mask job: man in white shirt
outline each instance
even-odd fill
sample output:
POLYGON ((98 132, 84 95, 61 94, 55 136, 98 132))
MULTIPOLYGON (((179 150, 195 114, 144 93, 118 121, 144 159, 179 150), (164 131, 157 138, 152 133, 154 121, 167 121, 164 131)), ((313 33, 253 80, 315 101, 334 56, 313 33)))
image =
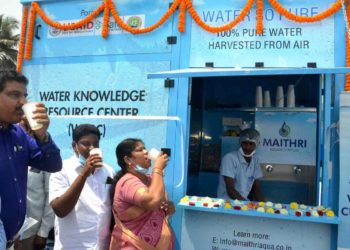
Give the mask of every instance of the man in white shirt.
POLYGON ((100 133, 96 126, 89 124, 83 124, 74 129, 72 146, 75 153, 71 158, 64 160, 62 171, 51 175, 50 181, 49 200, 52 207, 56 215, 55 228, 55 250, 84 250, 88 249, 105 250, 109 249, 110 235, 111 209, 110 188, 110 184, 107 184, 107 178, 113 178, 115 173, 111 167, 105 164, 101 165, 102 159, 99 155, 95 154, 89 155, 91 149, 99 147, 100 133))
POLYGON ((50 173, 42 171, 33 167, 29 167, 28 171, 27 194, 27 209, 26 216, 34 219, 39 222, 37 223, 22 233, 20 242, 22 250, 31 250, 44 249, 46 245, 47 239, 50 231, 54 226, 54 220, 55 216, 51 207, 48 200, 49 190, 49 183, 50 173))
POLYGON ((240 149, 237 151, 231 152, 225 155, 222 160, 221 165, 218 190, 218 197, 225 199, 251 200, 260 201, 264 201, 263 195, 260 189, 259 179, 263 177, 258 158, 255 156, 256 148, 259 143, 260 134, 257 130, 248 128, 240 132, 240 149))

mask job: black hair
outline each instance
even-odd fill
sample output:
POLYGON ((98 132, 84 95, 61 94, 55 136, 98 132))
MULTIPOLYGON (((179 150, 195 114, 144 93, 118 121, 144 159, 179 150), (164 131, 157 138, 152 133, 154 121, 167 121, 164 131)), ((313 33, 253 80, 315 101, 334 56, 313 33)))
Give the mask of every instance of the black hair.
POLYGON ((80 124, 73 130, 73 134, 72 137, 74 142, 77 142, 84 136, 92 134, 96 135, 98 138, 99 141, 100 139, 101 134, 100 132, 96 126, 91 124, 80 124))
POLYGON ((126 175, 128 166, 124 159, 125 156, 130 157, 132 156, 132 152, 136 149, 137 143, 143 143, 143 141, 139 139, 131 138, 127 138, 118 144, 115 151, 118 163, 118 164, 121 168, 121 169, 116 175, 113 180, 113 184, 111 190, 111 197, 113 202, 115 189, 116 184, 125 173, 126 175))
POLYGON ((15 71, 12 71, 9 70, 5 71, 0 71, 0 92, 2 92, 5 88, 7 82, 9 82, 14 81, 25 85, 26 87, 28 84, 28 79, 23 75, 22 74, 15 71))

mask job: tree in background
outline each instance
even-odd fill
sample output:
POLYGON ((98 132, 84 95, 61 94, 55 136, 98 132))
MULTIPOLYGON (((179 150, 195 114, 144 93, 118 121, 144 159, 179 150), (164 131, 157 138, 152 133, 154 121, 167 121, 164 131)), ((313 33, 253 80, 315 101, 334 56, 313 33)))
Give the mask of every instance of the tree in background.
POLYGON ((17 51, 17 47, 19 42, 20 35, 14 33, 18 31, 19 25, 19 21, 12 17, 5 17, 4 15, 0 15, 0 70, 16 70, 17 51))

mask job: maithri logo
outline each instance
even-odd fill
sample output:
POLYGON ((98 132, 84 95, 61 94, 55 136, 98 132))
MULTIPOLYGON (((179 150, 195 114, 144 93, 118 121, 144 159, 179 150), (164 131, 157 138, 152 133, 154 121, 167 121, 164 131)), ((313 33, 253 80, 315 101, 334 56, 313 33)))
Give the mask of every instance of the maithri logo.
POLYGON ((279 130, 279 134, 283 137, 288 137, 291 131, 291 129, 286 123, 285 121, 279 130))
POLYGON ((264 147, 279 148, 306 148, 307 146, 307 141, 308 140, 296 138, 298 139, 291 139, 290 136, 292 130, 290 126, 285 122, 284 122, 278 132, 279 134, 282 138, 263 138, 262 146, 264 147))

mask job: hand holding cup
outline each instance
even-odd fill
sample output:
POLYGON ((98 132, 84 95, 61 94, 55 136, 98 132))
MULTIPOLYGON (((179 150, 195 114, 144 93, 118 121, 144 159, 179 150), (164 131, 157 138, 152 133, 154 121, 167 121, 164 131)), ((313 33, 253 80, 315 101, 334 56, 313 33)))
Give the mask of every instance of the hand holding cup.
POLYGON ((103 157, 102 152, 100 148, 94 148, 90 150, 89 154, 93 157, 92 162, 93 166, 96 168, 103 167, 103 163, 102 158, 103 157))
POLYGON ((49 118, 47 114, 47 111, 44 104, 43 103, 35 102, 30 102, 23 105, 22 108, 30 126, 33 131, 35 136, 39 141, 43 141, 47 139, 47 130, 49 126, 49 118))
POLYGON ((153 166, 154 170, 156 168, 162 169, 161 170, 165 169, 168 159, 168 155, 163 153, 164 152, 160 152, 155 160, 154 167, 153 166))

